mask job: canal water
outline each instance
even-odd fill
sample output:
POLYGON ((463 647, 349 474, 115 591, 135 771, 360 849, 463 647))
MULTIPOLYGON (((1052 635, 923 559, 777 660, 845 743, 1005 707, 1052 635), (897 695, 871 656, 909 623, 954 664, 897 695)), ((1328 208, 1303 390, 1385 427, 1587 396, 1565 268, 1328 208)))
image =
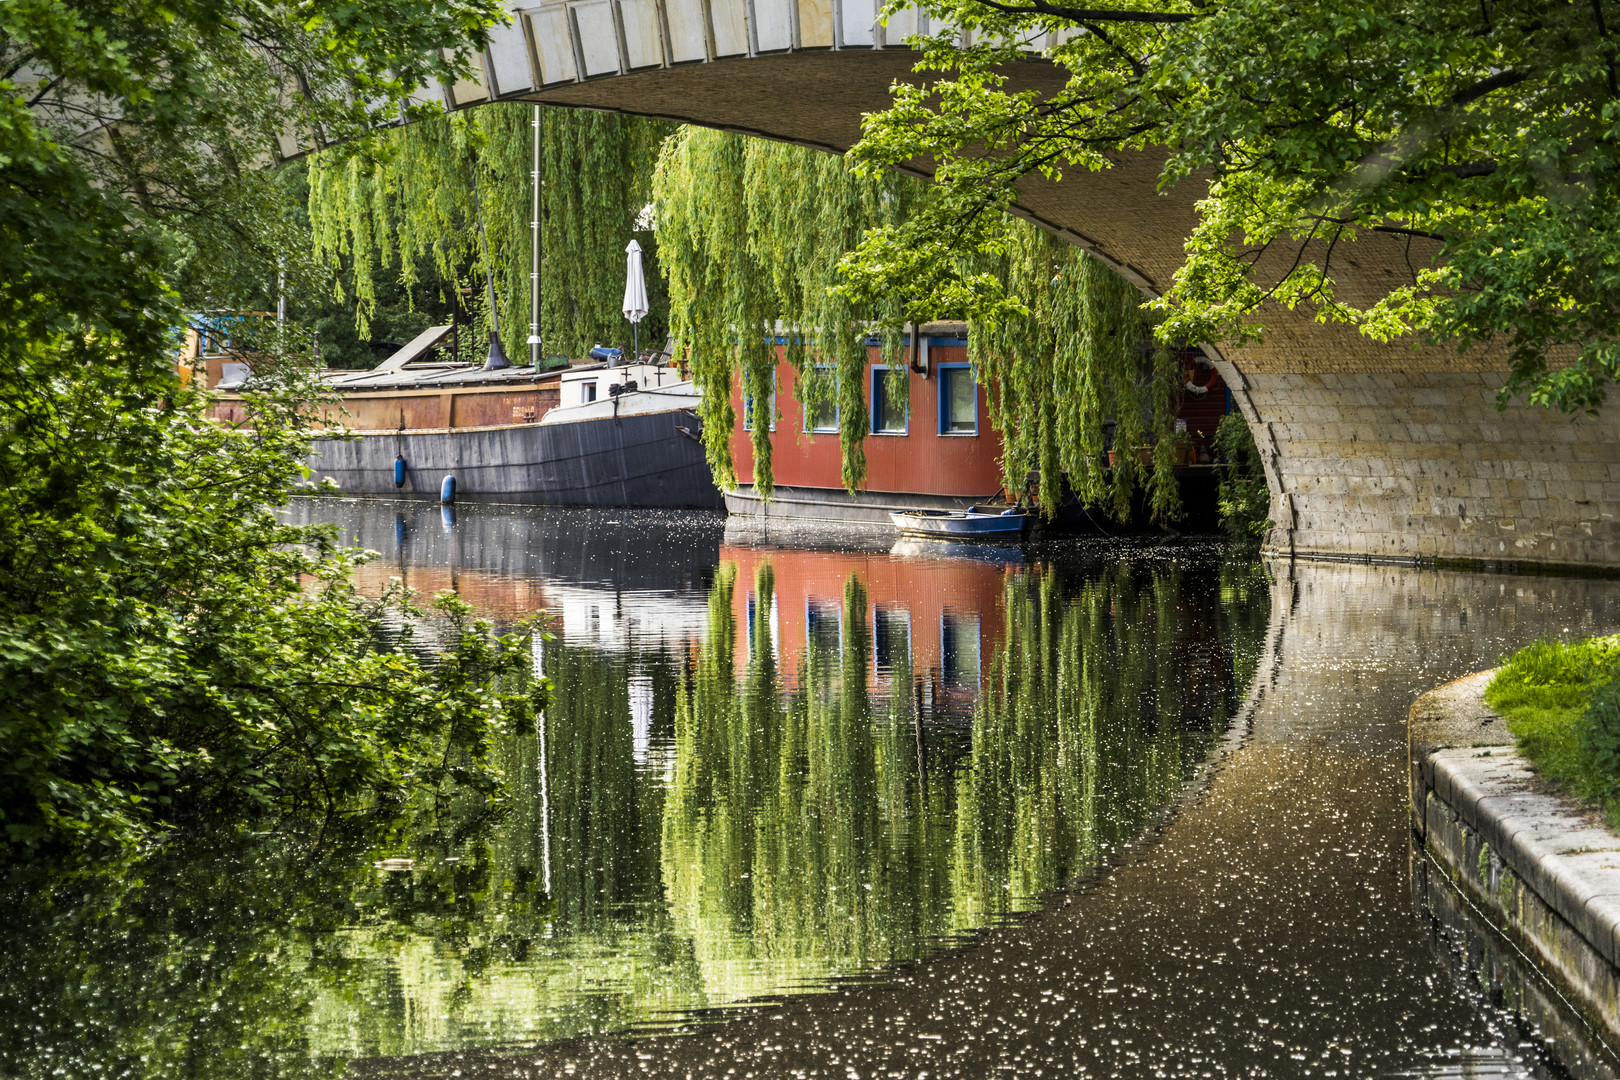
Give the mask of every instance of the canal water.
MULTIPOLYGON (((1412 851, 1406 806, 1405 713, 1416 695, 1533 639, 1612 630, 1620 620, 1620 583, 1258 559, 1207 541, 1076 540, 1017 552, 908 543, 869 533, 747 531, 719 516, 311 500, 290 509, 379 554, 360 574, 370 592, 398 579, 425 595, 452 588, 503 628, 545 610, 550 634, 533 656, 556 690, 541 727, 500 744, 507 793, 498 804, 455 797, 324 821, 190 829, 125 873, 10 880, 0 940, 0 1075, 26 1077, 344 1077, 1617 1076, 1612 1058, 1412 851)), ((419 626, 416 647, 431 648, 440 627, 419 626)))

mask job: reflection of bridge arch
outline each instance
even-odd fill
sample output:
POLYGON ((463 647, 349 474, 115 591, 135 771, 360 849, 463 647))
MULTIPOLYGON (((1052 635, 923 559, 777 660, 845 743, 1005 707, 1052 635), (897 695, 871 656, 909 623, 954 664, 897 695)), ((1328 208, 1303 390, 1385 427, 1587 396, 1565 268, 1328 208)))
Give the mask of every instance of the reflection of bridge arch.
MULTIPOLYGON (((1306 312, 1266 311, 1267 342, 1226 352, 1222 371, 1255 431, 1273 488, 1273 548, 1304 553, 1404 559, 1430 557, 1620 566, 1620 436, 1612 413, 1573 426, 1563 417, 1519 406, 1498 413, 1493 402, 1507 365, 1500 354, 1379 345, 1343 327, 1317 325, 1306 312)), ((906 10, 884 27, 875 22, 881 0, 551 0, 513 11, 513 24, 496 30, 478 77, 442 91, 450 108, 465 108, 497 100, 520 100, 656 116, 842 152, 858 140, 861 115, 887 106, 890 83, 908 77, 915 55, 901 44, 927 17, 906 10)), ((1180 263, 1202 185, 1191 181, 1166 194, 1156 193, 1157 156, 1132 153, 1099 174, 1078 170, 1058 183, 1035 180, 1024 186, 1018 210, 1057 234, 1092 251, 1151 294, 1166 288, 1180 263)), ((1346 298, 1362 302, 1407 277, 1417 257, 1392 236, 1362 235, 1336 275, 1346 298)), ((1015 77, 1026 85, 1056 84, 1058 70, 1033 57, 1015 77)))

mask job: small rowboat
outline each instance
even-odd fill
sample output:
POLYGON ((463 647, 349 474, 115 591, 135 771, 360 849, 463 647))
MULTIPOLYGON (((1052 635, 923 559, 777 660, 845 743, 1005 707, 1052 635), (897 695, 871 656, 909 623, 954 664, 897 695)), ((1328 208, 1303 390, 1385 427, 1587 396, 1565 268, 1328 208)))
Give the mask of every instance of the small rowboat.
POLYGON ((1031 525, 1031 517, 1022 510, 1014 506, 998 512, 988 512, 970 506, 966 511, 923 510, 891 512, 890 519, 902 535, 918 537, 964 541, 983 540, 1016 540, 1022 538, 1031 525))

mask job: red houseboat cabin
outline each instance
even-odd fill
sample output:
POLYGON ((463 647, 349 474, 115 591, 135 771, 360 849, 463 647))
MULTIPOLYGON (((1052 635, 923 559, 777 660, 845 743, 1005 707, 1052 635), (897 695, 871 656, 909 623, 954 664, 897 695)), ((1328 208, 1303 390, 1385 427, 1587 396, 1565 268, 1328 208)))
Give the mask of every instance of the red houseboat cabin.
MULTIPOLYGON (((733 386, 732 405, 738 419, 730 442, 739 488, 725 496, 729 512, 753 516, 888 523, 890 511, 906 509, 959 509, 1010 494, 1003 492, 1000 467, 1002 436, 991 426, 985 388, 978 383, 968 357, 966 323, 924 323, 916 349, 906 340, 906 353, 916 359, 909 372, 909 403, 888 403, 885 384, 891 376, 876 344, 869 346, 870 359, 864 379, 870 423, 865 448, 869 470, 864 488, 852 496, 844 490, 837 413, 832 403, 810 409, 796 399, 794 367, 783 359, 777 366, 776 424, 772 435, 774 491, 768 503, 754 494, 751 420, 740 386, 733 386)), ((1229 396, 1213 366, 1199 363, 1197 351, 1188 351, 1188 388, 1178 413, 1189 467, 1207 464, 1216 425, 1230 407, 1229 396)))

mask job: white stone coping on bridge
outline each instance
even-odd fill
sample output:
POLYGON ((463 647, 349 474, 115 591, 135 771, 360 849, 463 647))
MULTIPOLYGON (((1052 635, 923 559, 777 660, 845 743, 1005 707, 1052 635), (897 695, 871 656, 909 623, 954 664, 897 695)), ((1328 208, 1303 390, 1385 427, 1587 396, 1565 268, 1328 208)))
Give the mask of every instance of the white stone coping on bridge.
POLYGON ((1620 1046, 1620 836, 1606 826, 1598 814, 1549 789, 1512 745, 1501 742, 1506 733, 1499 717, 1483 704, 1483 691, 1493 672, 1483 672, 1419 697, 1410 714, 1413 818, 1424 849, 1486 918, 1520 947, 1610 1047, 1620 1046), (1479 742, 1468 739, 1475 727, 1483 728, 1479 742))
MULTIPOLYGON (((723 60, 808 51, 856 49, 910 49, 909 39, 951 29, 948 25, 935 25, 919 6, 900 7, 883 20, 884 0, 544 0, 536 5, 514 0, 507 9, 511 23, 493 28, 480 68, 473 77, 439 89, 448 108, 462 108, 493 100, 516 98, 593 79, 723 60)), ((1038 56, 1082 31, 1063 29, 1032 34, 1018 43, 1024 51, 1038 56)), ((963 45, 972 40, 972 32, 959 32, 963 45)), ((426 92, 416 100, 430 100, 426 92)))

